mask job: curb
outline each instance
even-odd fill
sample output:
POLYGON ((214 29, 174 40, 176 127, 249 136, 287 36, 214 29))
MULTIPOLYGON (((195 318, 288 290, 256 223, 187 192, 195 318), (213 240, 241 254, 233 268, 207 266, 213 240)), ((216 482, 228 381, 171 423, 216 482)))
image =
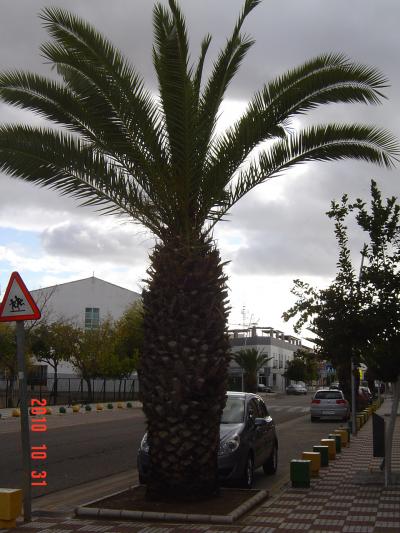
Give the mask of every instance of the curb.
MULTIPOLYGON (((97 508, 89 508, 85 506, 104 500, 109 497, 123 493, 127 490, 125 489, 96 500, 89 502, 82 506, 75 508, 75 515, 80 517, 109 518, 115 519, 117 518, 135 520, 148 520, 203 523, 231 524, 256 505, 268 497, 269 493, 264 490, 257 490, 255 495, 230 513, 226 515, 185 514, 181 513, 167 513, 147 511, 135 511, 97 508)), ((137 485, 131 488, 140 486, 137 485)))
MULTIPOLYGON (((108 404, 76 404, 68 406, 63 405, 45 406, 48 411, 44 416, 57 416, 91 412, 108 411, 110 410, 117 411, 142 408, 141 402, 132 400, 124 402, 110 402, 108 403, 114 407, 110 408, 106 408, 108 404), (102 409, 97 409, 95 405, 103 405, 102 409), (90 405, 91 409, 85 407, 90 405)), ((0 411, 0 421, 19 417, 19 415, 13 413, 19 411, 19 408, 8 408, 2 412, 0 411)), ((29 412, 29 417, 39 416, 37 415, 33 415, 29 412)))

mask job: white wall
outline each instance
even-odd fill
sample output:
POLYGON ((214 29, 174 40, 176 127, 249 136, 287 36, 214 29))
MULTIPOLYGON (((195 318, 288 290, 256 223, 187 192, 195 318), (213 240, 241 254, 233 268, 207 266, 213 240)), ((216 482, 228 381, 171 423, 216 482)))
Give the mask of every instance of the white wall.
POLYGON ((100 320, 105 320, 109 315, 113 320, 118 320, 130 304, 139 299, 140 295, 137 293, 102 280, 95 277, 88 278, 32 291, 30 292, 40 308, 45 299, 49 298, 47 303, 43 312, 43 318, 49 322, 53 322, 59 319, 65 319, 73 323, 79 327, 84 327, 85 317, 85 308, 100 308, 100 320))

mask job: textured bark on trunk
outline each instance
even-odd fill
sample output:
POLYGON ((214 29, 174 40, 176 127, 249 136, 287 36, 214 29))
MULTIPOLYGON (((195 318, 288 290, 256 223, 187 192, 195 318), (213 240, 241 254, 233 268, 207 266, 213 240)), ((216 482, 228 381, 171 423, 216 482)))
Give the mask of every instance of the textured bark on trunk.
POLYGON ((176 239, 157 246, 152 256, 147 290, 143 291, 144 321, 144 348, 139 367, 140 393, 147 422, 150 451, 150 473, 147 485, 147 498, 155 500, 195 500, 208 498, 218 493, 217 465, 220 416, 225 403, 227 372, 230 356, 226 327, 228 314, 226 281, 218 251, 207 241, 201 240, 189 246, 176 239))

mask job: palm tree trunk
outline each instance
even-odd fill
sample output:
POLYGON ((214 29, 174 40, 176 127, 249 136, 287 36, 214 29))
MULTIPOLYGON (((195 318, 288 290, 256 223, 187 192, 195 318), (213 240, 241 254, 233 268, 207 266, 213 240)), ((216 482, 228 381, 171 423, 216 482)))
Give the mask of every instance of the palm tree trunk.
POLYGON ((229 343, 226 330, 228 312, 226 282, 218 251, 210 243, 200 239, 195 244, 187 245, 176 239, 172 239, 156 247, 151 259, 148 287, 143 293, 144 319, 144 348, 139 367, 140 392, 147 421, 150 452, 150 473, 147 485, 147 498, 155 500, 171 499, 196 500, 210 497, 218 493, 217 465, 220 416, 224 407, 229 359, 229 343))

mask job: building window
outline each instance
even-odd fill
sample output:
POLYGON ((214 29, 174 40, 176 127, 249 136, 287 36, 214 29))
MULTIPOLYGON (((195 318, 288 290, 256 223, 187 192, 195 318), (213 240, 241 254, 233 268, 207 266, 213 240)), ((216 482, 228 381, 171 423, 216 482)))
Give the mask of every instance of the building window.
POLYGON ((85 308, 85 329, 97 329, 99 326, 99 308, 85 308))
POLYGON ((279 354, 279 369, 283 368, 283 354, 279 354))

